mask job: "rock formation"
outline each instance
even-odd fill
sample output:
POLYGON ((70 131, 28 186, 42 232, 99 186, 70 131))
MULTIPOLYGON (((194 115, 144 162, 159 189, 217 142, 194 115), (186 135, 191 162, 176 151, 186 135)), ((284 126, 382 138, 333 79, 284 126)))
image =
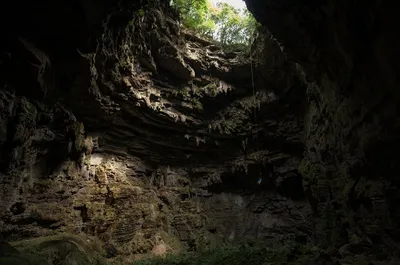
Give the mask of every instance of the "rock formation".
MULTIPOLYGON (((249 9, 264 26, 249 52, 224 52, 213 43, 179 27, 178 15, 164 2, 150 1, 109 3, 85 1, 25 4, 22 10, 16 1, 2 15, 5 41, 0 44, 0 237, 5 241, 49 237, 61 234, 77 234, 99 243, 110 260, 122 256, 133 260, 152 253, 157 255, 185 250, 194 251, 220 246, 224 242, 236 244, 249 241, 276 242, 296 241, 305 244, 319 244, 339 251, 326 254, 342 262, 369 260, 389 259, 397 253, 397 208, 396 155, 397 109, 396 50, 398 39, 390 29, 395 16, 385 2, 367 5, 332 1, 303 3, 287 0, 281 2, 246 0, 249 9)), ((61 248, 78 245, 77 239, 63 236, 61 248)))
POLYGON ((2 237, 6 240, 53 235, 61 232, 96 236, 104 245, 109 258, 119 255, 138 255, 155 251, 199 250, 228 241, 232 242, 273 239, 279 241, 311 236, 311 210, 303 196, 300 175, 296 172, 303 151, 301 141, 302 117, 288 104, 296 94, 304 94, 304 87, 296 74, 292 72, 278 46, 263 35, 259 38, 259 53, 224 52, 214 44, 180 28, 175 15, 160 6, 115 7, 90 44, 76 47, 73 43, 64 46, 48 43, 54 51, 39 42, 38 36, 10 36, 13 45, 12 56, 4 61, 4 70, 9 71, 2 92, 2 165, 1 188, 2 237), (271 60, 252 60, 255 55, 266 57, 271 56, 271 60), (19 75, 33 75, 32 80, 20 80, 19 75), (27 94, 25 86, 30 86, 35 93, 27 94), (264 179, 260 186, 256 183, 260 176, 264 179), (278 96, 272 88, 281 88, 278 96), (265 55, 262 45, 268 46, 265 55))
POLYGON ((305 153, 300 169, 315 215, 315 235, 319 242, 339 247, 345 244, 366 244, 370 247, 378 245, 383 247, 378 252, 389 254, 398 251, 398 222, 398 182, 395 177, 400 169, 396 163, 399 157, 395 150, 398 143, 399 120, 397 115, 399 98, 398 87, 398 31, 390 30, 398 18, 387 1, 373 1, 366 4, 360 2, 330 1, 310 1, 306 2, 294 1, 266 1, 246 0, 249 10, 265 25, 284 48, 285 54, 301 66, 307 78, 308 85, 307 89, 308 103, 304 125, 304 135, 305 153))

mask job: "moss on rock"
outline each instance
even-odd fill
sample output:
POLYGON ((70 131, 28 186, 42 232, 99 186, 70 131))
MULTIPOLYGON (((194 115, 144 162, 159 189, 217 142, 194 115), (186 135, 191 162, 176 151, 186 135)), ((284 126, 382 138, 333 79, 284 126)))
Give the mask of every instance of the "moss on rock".
POLYGON ((25 98, 22 98, 20 102, 20 113, 19 118, 21 123, 30 124, 30 123, 34 123, 35 119, 36 119, 37 113, 36 107, 25 98))
POLYGON ((278 245, 265 247, 260 245, 251 247, 243 246, 220 248, 201 252, 197 254, 189 253, 178 255, 171 255, 164 258, 156 258, 134 262, 133 265, 212 265, 216 264, 223 265, 256 265, 277 264, 308 265, 315 259, 320 252, 319 247, 308 245, 304 245, 288 244, 286 245, 278 245))
POLYGON ((75 122, 73 125, 73 129, 75 137, 75 141, 74 143, 75 149, 79 152, 83 151, 85 147, 84 127, 83 123, 79 122, 75 122))
POLYGON ((300 164, 298 168, 298 170, 301 175, 303 179, 303 185, 306 189, 314 185, 316 185, 319 177, 320 173, 319 169, 313 164, 309 161, 305 159, 303 159, 300 164))
POLYGON ((102 259, 103 252, 100 245, 95 239, 83 238, 73 235, 62 234, 48 237, 41 237, 29 240, 18 241, 9 243, 18 251, 6 256, 0 257, 0 264, 19 265, 19 264, 40 265, 54 265, 58 264, 69 265, 75 264, 73 265, 105 264, 103 257, 102 259))

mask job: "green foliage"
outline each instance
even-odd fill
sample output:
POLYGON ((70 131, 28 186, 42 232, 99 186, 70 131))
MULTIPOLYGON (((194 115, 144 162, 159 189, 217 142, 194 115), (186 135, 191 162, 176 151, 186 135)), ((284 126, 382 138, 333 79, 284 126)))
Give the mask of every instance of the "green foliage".
POLYGON ((136 13, 137 16, 142 17, 143 17, 145 13, 143 9, 139 9, 136 13))
POLYGON ((206 251, 196 255, 192 254, 174 255, 168 256, 165 258, 156 258, 134 262, 133 265, 217 265, 255 265, 278 264, 286 264, 301 265, 309 264, 312 259, 321 251, 316 247, 312 246, 286 245, 279 245, 277 244, 273 247, 252 246, 254 247, 245 246, 225 248, 217 249, 206 251))
POLYGON ((173 0, 172 5, 180 12, 182 20, 183 25, 188 28, 195 29, 202 35, 208 35, 210 30, 212 30, 215 26, 211 19, 211 15, 207 0, 173 0))
POLYGON ((171 3, 181 14, 181 20, 184 27, 194 30, 203 36, 218 42, 225 48, 243 48, 250 44, 256 32, 259 25, 248 10, 239 10, 226 3, 220 3, 214 6, 207 0, 172 0, 171 3))
POLYGON ((268 244, 264 242, 255 242, 240 246, 235 246, 208 250, 198 253, 186 253, 178 255, 170 255, 163 258, 157 257, 136 261, 126 261, 122 258, 111 261, 107 261, 101 257, 105 254, 101 248, 101 243, 92 238, 92 240, 87 240, 78 236, 70 235, 54 235, 56 236, 45 237, 13 242, 11 244, 18 252, 12 249, 5 253, 0 253, 0 264, 54 265, 58 264, 95 265, 202 265, 274 265, 282 264, 291 265, 309 265, 322 250, 317 246, 309 245, 302 245, 292 242, 268 244))
POLYGON ((245 45, 250 43, 253 36, 255 32, 257 27, 257 23, 254 18, 248 10, 238 10, 226 3, 218 3, 218 9, 212 14, 218 29, 215 33, 214 38, 220 42, 224 47, 229 46, 240 44, 245 45))
POLYGON ((183 106, 184 106, 199 110, 203 110, 203 106, 201 102, 200 101, 201 95, 196 94, 195 91, 187 87, 184 87, 184 88, 173 90, 172 93, 175 96, 180 97, 180 98, 183 102, 183 106))
POLYGON ((231 135, 236 134, 247 134, 255 130, 257 125, 251 121, 252 112, 260 108, 262 104, 268 101, 268 97, 263 93, 257 93, 256 95, 244 98, 235 102, 230 106, 219 113, 218 117, 212 120, 209 125, 209 130, 212 131, 217 130, 221 134, 231 135))

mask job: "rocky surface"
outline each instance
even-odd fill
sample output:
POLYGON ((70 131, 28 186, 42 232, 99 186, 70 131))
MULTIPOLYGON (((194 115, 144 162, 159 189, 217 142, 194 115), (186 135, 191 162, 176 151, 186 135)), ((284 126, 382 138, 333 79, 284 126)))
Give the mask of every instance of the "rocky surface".
POLYGON ((61 1, 56 3, 26 3, 23 10, 17 0, 1 13, 4 41, 0 45, 0 236, 7 241, 65 233, 97 237, 109 259, 119 256, 138 258, 150 253, 158 254, 215 247, 223 242, 235 243, 252 240, 267 242, 292 241, 321 244, 331 249, 316 260, 316 264, 369 264, 396 263, 398 249, 397 164, 398 106, 397 79, 398 37, 392 29, 397 16, 386 1, 366 3, 338 1, 307 2, 246 0, 249 9, 265 27, 260 33, 250 53, 224 52, 211 42, 180 29, 175 12, 164 2, 121 2, 61 1))
MULTIPOLYGON (((284 242, 290 239, 308 243, 312 232, 311 209, 305 199, 298 169, 303 149, 301 141, 302 123, 300 104, 288 105, 304 95, 305 87, 277 45, 265 34, 261 34, 252 53, 235 52, 225 53, 214 44, 179 28, 176 17, 167 6, 123 3, 119 6, 75 6, 65 3, 63 16, 57 19, 51 14, 44 14, 37 5, 29 15, 22 12, 18 18, 28 23, 34 30, 16 28, 8 31, 7 42, 2 45, 2 89, 0 93, 1 125, 0 226, 1 238, 8 241, 66 233, 94 236, 102 242, 107 257, 139 258, 147 254, 159 254, 216 247, 225 242, 237 243, 252 240, 268 240, 284 242), (76 21, 67 23, 62 18, 76 16, 76 21), (53 39, 56 27, 61 39, 53 39), (47 20, 55 21, 49 26, 47 20)), ((49 5, 49 9, 57 13, 58 7, 49 5)))
POLYGON ((397 151, 399 126, 398 111, 399 94, 398 89, 398 51, 399 37, 398 31, 390 30, 399 18, 387 1, 373 1, 366 4, 356 1, 310 1, 306 2, 294 1, 267 1, 247 0, 248 7, 262 23, 266 26, 282 46, 289 59, 301 65, 307 78, 308 109, 306 114, 304 136, 305 156, 300 167, 315 215, 315 236, 318 241, 328 245, 341 246, 345 244, 356 245, 363 244, 366 249, 370 249, 377 245, 384 245, 382 253, 397 253, 399 244, 398 207, 398 190, 399 184, 396 176, 399 171, 397 163, 399 157, 397 151))
POLYGON ((4 242, 0 247, 0 260, 1 264, 27 264, 31 265, 48 264, 60 264, 67 265, 80 264, 84 265, 89 264, 102 264, 103 260, 101 256, 102 249, 100 244, 93 238, 84 238, 74 235, 63 234, 61 235, 38 238, 13 242, 12 245, 4 242))

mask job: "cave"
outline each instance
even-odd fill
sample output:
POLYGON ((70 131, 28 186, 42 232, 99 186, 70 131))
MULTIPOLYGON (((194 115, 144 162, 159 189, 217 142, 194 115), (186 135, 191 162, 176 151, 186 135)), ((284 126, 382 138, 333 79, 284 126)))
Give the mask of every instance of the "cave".
POLYGON ((336 264, 400 264, 399 151, 400 144, 399 35, 395 26, 399 17, 388 1, 348 1, 244 0, 247 8, 259 25, 247 51, 228 50, 182 25, 181 15, 169 1, 158 0, 74 1, 44 1, 35 2, 6 1, 0 11, 2 37, 0 47, 0 264, 71 264, 141 264, 156 258, 169 265, 169 255, 190 257, 178 264, 336 264))

